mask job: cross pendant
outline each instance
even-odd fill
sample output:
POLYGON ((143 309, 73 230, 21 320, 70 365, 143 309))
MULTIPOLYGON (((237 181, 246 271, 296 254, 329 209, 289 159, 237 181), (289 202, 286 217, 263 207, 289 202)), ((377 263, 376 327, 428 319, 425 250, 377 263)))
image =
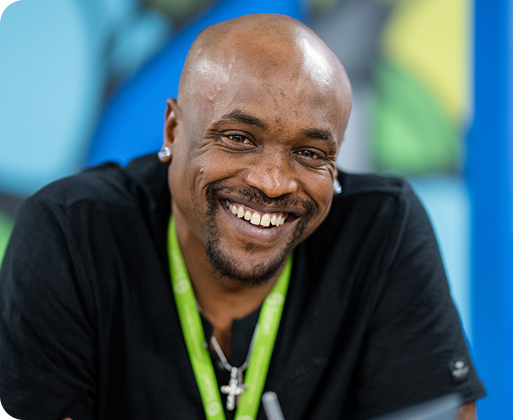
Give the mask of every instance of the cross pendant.
POLYGON ((242 382, 242 372, 238 368, 232 367, 231 371, 230 376, 229 384, 221 386, 220 389, 223 394, 227 394, 227 410, 232 411, 235 407, 235 397, 239 397, 247 388, 242 382), (239 382, 241 383, 239 386, 239 382))

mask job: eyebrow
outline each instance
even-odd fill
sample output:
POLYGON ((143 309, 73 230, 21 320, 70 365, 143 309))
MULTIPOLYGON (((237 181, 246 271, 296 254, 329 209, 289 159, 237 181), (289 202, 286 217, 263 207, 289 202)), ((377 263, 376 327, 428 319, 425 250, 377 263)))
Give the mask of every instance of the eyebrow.
POLYGON ((323 140, 330 142, 335 142, 334 138, 330 130, 326 129, 320 129, 311 128, 307 129, 303 129, 301 130, 301 134, 306 137, 323 140))
POLYGON ((266 129, 268 126, 264 121, 256 117, 246 113, 240 109, 236 109, 229 113, 222 116, 220 121, 237 122, 242 123, 249 125, 253 125, 263 129, 266 129))

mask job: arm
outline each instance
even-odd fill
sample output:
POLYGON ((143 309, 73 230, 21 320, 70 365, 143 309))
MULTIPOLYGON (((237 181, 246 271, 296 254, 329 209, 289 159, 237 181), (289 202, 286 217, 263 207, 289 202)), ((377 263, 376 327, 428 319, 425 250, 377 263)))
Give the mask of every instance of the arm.
MULTIPOLYGON (((429 221, 418 199, 407 188, 401 200, 387 247, 392 250, 391 255, 383 259, 381 277, 374 282, 375 305, 370 308, 371 316, 361 366, 362 404, 367 404, 368 418, 385 413, 385 403, 390 412, 455 393, 460 393, 464 404, 474 401, 485 394, 472 364, 458 314, 451 299, 449 289, 435 238, 429 221), (461 365, 464 369, 455 369, 455 364, 461 365)), ((472 414, 471 406, 464 406, 461 411, 462 415, 472 414)))
POLYGON ((45 202, 32 198, 23 205, 13 232, 0 272, 0 395, 5 408, 13 417, 28 420, 44 418, 59 418, 70 413, 76 419, 94 418, 96 387, 96 370, 94 349, 95 335, 91 314, 86 314, 90 298, 77 274, 78 269, 72 256, 75 245, 69 234, 62 210, 57 206, 50 208, 45 202))
POLYGON ((458 416, 457 420, 477 420, 477 413, 476 406, 475 402, 471 402, 466 404, 461 407, 460 408, 458 412, 458 416))

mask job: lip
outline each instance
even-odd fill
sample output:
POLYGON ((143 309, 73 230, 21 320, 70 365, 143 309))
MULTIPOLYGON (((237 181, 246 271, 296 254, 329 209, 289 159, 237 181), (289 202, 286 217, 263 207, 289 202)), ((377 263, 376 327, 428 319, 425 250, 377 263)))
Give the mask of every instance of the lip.
POLYGON ((219 202, 225 202, 226 200, 240 204, 253 210, 263 214, 268 213, 289 213, 289 215, 295 216, 294 219, 302 216, 305 214, 305 210, 303 208, 295 206, 287 207, 263 206, 250 200, 245 199, 231 194, 220 193, 218 196, 219 202))
MULTIPOLYGON (((254 225, 243 219, 240 219, 229 210, 224 203, 226 199, 221 197, 218 203, 222 208, 227 220, 237 233, 254 242, 259 242, 269 244, 271 244, 278 241, 288 233, 297 217, 288 217, 284 224, 280 226, 275 226, 271 228, 265 227, 258 225, 254 225)), ((232 200, 251 208, 259 212, 268 213, 283 211, 273 207, 271 211, 269 207, 255 206, 254 202, 252 206, 247 205, 247 200, 233 199, 232 200)))

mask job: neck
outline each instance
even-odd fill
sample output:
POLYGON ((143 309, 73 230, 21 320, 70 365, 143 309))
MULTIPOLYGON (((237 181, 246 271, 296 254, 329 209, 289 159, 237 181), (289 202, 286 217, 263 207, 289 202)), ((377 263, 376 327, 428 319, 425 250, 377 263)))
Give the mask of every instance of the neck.
POLYGON ((234 319, 244 318, 259 308, 278 280, 281 270, 265 284, 253 287, 243 285, 237 280, 219 277, 214 273, 210 264, 207 259, 204 246, 185 228, 186 224, 185 220, 181 220, 179 212, 174 212, 178 241, 183 259, 194 290, 195 297, 203 314, 213 326, 213 333, 226 356, 229 360, 230 355, 231 327, 234 319))
POLYGON ((203 315, 209 320, 213 327, 213 333, 227 358, 230 359, 231 330, 232 324, 234 319, 240 319, 246 317, 260 307, 276 282, 277 279, 273 279, 263 286, 250 288, 232 287, 226 285, 226 280, 221 281, 211 276, 200 274, 195 264, 189 264, 185 261, 187 268, 192 267, 189 273, 196 299, 201 309, 203 315))

